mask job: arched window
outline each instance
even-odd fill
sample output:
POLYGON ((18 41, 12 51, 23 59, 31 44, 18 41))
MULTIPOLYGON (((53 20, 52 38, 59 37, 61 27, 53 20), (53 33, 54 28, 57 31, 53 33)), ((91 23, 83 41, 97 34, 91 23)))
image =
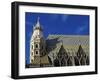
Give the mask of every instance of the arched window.
POLYGON ((32 44, 31 49, 33 49, 33 45, 32 44))
POLYGON ((36 54, 38 54, 38 51, 36 51, 36 54))
POLYGON ((36 44, 35 47, 38 48, 38 44, 36 44))

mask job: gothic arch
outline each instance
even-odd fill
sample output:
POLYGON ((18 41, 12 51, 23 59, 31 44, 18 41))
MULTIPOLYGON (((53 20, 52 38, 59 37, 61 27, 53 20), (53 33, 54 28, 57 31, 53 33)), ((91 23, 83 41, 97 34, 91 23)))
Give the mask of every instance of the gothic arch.
POLYGON ((66 57, 67 55, 67 53, 63 45, 61 45, 60 49, 57 56, 59 59, 62 59, 66 57))
POLYGON ((72 66, 73 64, 70 56, 67 61, 67 66, 72 66))
POLYGON ((38 44, 35 44, 35 48, 38 48, 38 44))
POLYGON ((54 66, 60 66, 60 63, 58 59, 55 59, 54 62, 54 66))
POLYGON ((82 65, 86 65, 86 60, 83 56, 80 60, 80 64, 82 65))
POLYGON ((81 45, 80 44, 78 51, 77 52, 77 56, 79 59, 86 56, 86 55, 81 45))
POLYGON ((61 61, 61 66, 66 66, 66 60, 63 58, 61 61))
POLYGON ((75 55, 74 59, 76 67, 77 66, 79 65, 79 60, 75 55))

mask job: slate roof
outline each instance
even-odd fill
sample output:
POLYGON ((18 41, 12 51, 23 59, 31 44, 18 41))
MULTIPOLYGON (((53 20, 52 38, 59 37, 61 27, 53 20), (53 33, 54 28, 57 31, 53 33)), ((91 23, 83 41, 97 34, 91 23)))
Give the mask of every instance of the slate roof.
POLYGON ((46 42, 47 44, 47 48, 48 56, 52 57, 52 55, 53 53, 55 58, 57 56, 55 55, 59 52, 61 45, 63 45, 67 53, 75 55, 75 54, 78 50, 80 45, 81 45, 87 55, 89 55, 89 35, 49 35, 47 38, 46 42))

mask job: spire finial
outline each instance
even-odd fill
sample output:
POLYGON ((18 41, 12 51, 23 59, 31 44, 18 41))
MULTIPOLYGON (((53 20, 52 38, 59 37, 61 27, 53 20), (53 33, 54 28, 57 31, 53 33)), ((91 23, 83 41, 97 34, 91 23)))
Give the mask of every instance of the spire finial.
POLYGON ((38 29, 42 30, 40 23, 40 17, 38 17, 37 20, 36 24, 34 28, 34 29, 38 29))
POLYGON ((40 20, 40 17, 38 15, 37 22, 41 21, 40 20))
POLYGON ((37 20, 36 27, 40 27, 40 18, 38 16, 37 20))

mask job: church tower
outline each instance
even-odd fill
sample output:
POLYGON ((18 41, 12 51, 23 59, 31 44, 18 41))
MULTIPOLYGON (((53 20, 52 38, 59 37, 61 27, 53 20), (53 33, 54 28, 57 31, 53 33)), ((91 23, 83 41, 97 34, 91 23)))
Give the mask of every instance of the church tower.
POLYGON ((34 30, 33 28, 33 33, 31 37, 30 44, 30 64, 34 65, 38 65, 38 66, 42 65, 47 64, 49 63, 48 58, 46 52, 46 43, 45 39, 43 35, 43 30, 40 23, 39 18, 38 18, 36 23, 34 27, 33 26, 34 30))

